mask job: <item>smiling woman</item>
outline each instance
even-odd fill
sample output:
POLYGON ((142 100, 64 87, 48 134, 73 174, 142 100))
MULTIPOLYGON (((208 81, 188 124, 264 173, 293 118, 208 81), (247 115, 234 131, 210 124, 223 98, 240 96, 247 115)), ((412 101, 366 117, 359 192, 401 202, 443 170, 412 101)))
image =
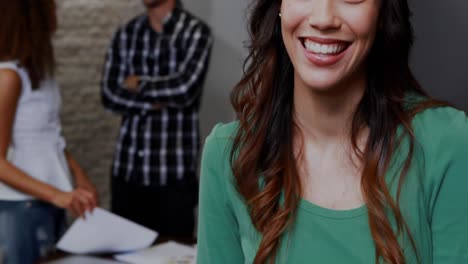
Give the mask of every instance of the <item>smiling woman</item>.
POLYGON ((199 210, 198 263, 352 263, 426 263, 443 264, 468 263, 468 204, 464 202, 468 183, 468 120, 465 114, 431 97, 421 88, 407 65, 413 38, 407 0, 254 0, 251 5, 250 28, 250 51, 244 75, 232 93, 232 103, 239 121, 225 125, 217 125, 206 141, 202 162, 199 210))

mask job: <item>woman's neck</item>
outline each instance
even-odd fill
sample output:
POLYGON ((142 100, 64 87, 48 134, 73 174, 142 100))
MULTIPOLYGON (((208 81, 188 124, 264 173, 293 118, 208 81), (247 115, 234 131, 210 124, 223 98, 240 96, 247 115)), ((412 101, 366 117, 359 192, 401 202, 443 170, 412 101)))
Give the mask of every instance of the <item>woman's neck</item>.
POLYGON ((329 142, 348 141, 353 117, 359 103, 364 95, 366 84, 365 76, 356 80, 347 82, 348 85, 324 91, 318 91, 315 89, 301 85, 301 82, 295 82, 294 93, 294 117, 297 124, 304 139, 311 140, 323 144, 329 142))
POLYGON ((156 8, 148 9, 147 12, 151 27, 156 31, 159 32, 163 32, 164 20, 176 7, 176 1, 174 0, 169 0, 171 1, 167 1, 156 8))

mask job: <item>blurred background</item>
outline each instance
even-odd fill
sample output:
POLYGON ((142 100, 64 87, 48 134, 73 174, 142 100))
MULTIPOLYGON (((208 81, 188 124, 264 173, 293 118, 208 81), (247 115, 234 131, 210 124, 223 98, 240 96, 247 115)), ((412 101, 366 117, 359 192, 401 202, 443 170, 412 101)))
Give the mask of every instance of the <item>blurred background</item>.
MULTIPOLYGON (((71 151, 79 162, 86 170, 99 191, 103 208, 109 208, 109 171, 114 150, 120 119, 104 111, 100 103, 99 84, 104 56, 113 34, 117 27, 144 10, 140 0, 58 0, 59 29, 55 37, 56 55, 59 63, 57 77, 62 89, 63 105, 62 117, 64 133, 71 151)), ((468 0, 412 0, 411 4, 414 12, 413 23, 415 28, 416 40, 413 52, 412 67, 416 75, 426 89, 434 95, 450 101, 468 112, 468 53, 465 49, 468 45, 468 17, 465 12, 468 8, 468 0)), ((243 60, 246 55, 243 42, 247 39, 245 12, 249 0, 199 0, 195 1, 183 0, 186 9, 200 17, 211 26, 215 40, 209 71, 204 89, 201 112, 201 126, 203 140, 216 122, 229 122, 234 118, 229 101, 230 90, 241 77, 243 60)))
POLYGON ((468 53, 467 49, 468 45, 468 1, 464 0, 446 0, 442 1, 434 0, 409 0, 413 10, 413 23, 416 38, 411 65, 416 76, 421 83, 423 87, 436 97, 450 101, 468 113, 468 53))

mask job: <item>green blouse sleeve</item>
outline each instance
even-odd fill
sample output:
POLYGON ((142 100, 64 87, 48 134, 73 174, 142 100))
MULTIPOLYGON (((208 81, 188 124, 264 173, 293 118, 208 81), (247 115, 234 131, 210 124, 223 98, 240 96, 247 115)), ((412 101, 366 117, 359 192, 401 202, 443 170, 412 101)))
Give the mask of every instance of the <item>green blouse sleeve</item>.
POLYGON ((224 168, 229 158, 229 150, 225 149, 227 138, 218 138, 217 133, 221 126, 217 125, 213 130, 206 140, 202 156, 199 205, 198 244, 197 263, 210 264, 235 264, 244 263, 244 258, 241 247, 238 224, 231 204, 228 198, 227 184, 229 181, 229 176, 224 168))
POLYGON ((433 157, 431 158, 429 174, 434 183, 431 192, 431 204, 430 202, 432 240, 433 250, 433 264, 453 264, 468 263, 468 120, 464 114, 459 112, 452 121, 450 126, 446 127, 438 142, 431 142, 436 146, 433 157))

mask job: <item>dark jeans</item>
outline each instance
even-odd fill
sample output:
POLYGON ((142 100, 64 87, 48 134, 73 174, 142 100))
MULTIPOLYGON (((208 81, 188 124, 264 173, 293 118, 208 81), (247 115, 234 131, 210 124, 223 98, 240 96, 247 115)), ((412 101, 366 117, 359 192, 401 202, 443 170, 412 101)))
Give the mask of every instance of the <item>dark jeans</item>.
POLYGON ((195 179, 192 183, 187 183, 171 186, 155 187, 157 186, 142 186, 123 181, 112 177, 111 184, 112 197, 111 208, 113 212, 123 217, 145 226, 158 232, 160 237, 176 237, 190 238, 194 236, 194 230, 195 220, 194 209, 197 204, 198 198, 198 183, 195 179))
POLYGON ((8 201, 0 200, 0 249, 2 256, 0 263, 7 264, 29 264, 36 263, 39 259, 55 249, 55 244, 66 228, 66 224, 65 211, 47 203, 35 200, 31 201, 8 201))

